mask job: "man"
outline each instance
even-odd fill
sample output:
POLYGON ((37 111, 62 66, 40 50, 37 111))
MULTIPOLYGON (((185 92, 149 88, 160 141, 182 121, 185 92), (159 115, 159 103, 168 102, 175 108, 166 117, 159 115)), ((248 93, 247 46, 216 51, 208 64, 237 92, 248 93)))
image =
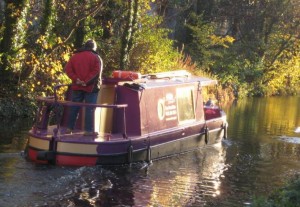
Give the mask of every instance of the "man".
MULTIPOLYGON (((97 46, 95 41, 90 39, 85 43, 83 48, 76 51, 70 59, 65 68, 65 70, 68 76, 72 81, 72 101, 75 102, 96 103, 97 99, 98 92, 100 88, 103 64, 101 58, 96 52, 97 46)), ((98 135, 94 131, 93 120, 94 112, 95 108, 91 107, 86 107, 85 118, 84 135, 89 136, 98 135)), ((70 109, 70 115, 68 124, 68 128, 66 133, 71 133, 74 128, 80 107, 78 106, 72 106, 70 109)))
POLYGON ((208 98, 210 99, 205 103, 205 106, 209 107, 213 107, 214 106, 214 102, 213 102, 212 98, 208 98))

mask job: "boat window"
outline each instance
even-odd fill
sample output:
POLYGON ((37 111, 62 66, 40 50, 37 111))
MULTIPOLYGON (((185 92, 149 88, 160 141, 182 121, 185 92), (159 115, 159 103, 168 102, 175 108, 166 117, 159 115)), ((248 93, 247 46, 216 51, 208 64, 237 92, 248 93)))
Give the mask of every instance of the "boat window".
POLYGON ((189 87, 185 87, 187 88, 178 88, 176 92, 177 96, 177 100, 178 116, 179 121, 181 122, 195 119, 194 107, 193 88, 189 87))

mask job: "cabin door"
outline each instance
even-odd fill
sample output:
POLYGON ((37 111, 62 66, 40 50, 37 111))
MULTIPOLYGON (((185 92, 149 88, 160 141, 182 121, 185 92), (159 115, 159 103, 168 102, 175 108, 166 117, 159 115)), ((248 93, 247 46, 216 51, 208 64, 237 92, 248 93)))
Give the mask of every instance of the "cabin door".
MULTIPOLYGON (((111 133, 112 129, 113 115, 113 109, 111 108, 102 108, 98 107, 95 111, 95 131, 102 135, 107 133, 111 133)), ((100 91, 99 91, 97 103, 100 104, 114 104, 115 100, 115 85, 101 85, 100 91)))

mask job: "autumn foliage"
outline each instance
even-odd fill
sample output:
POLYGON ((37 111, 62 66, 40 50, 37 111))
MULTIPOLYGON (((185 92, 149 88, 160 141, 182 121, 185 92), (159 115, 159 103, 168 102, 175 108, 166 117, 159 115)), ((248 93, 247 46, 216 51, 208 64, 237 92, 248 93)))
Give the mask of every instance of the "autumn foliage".
POLYGON ((39 1, 35 0, 0 0, 0 103, 22 103, 33 100, 37 96, 53 94, 53 87, 58 84, 71 82, 64 73, 64 66, 74 51, 81 46, 83 42, 89 38, 95 39, 98 44, 98 52, 104 60, 104 76, 110 76, 113 70, 131 70, 143 73, 149 73, 180 69, 186 69, 195 74, 200 74, 217 78, 221 84, 222 88, 227 90, 230 98, 232 94, 236 96, 298 94, 300 88, 299 3, 291 0, 275 1, 238 1, 234 2, 227 0, 215 2, 211 1, 179 1, 169 0, 165 1, 133 0, 126 1, 114 0, 80 0, 76 1, 54 0, 39 1))

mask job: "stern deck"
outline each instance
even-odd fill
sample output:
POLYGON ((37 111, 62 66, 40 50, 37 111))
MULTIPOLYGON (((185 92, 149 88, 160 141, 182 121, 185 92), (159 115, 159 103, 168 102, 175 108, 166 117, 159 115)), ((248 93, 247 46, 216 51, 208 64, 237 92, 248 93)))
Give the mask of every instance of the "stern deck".
MULTIPOLYGON (((65 127, 60 127, 57 134, 57 141, 67 142, 86 143, 92 144, 93 143, 105 142, 124 141, 126 140, 121 133, 117 134, 101 134, 89 136, 84 136, 84 131, 75 129, 70 135, 70 133, 66 133, 67 128, 65 127)), ((57 127, 56 125, 51 125, 53 126, 49 126, 47 130, 38 130, 40 129, 35 130, 31 130, 31 134, 37 137, 45 139, 50 139, 52 138, 57 127)))

